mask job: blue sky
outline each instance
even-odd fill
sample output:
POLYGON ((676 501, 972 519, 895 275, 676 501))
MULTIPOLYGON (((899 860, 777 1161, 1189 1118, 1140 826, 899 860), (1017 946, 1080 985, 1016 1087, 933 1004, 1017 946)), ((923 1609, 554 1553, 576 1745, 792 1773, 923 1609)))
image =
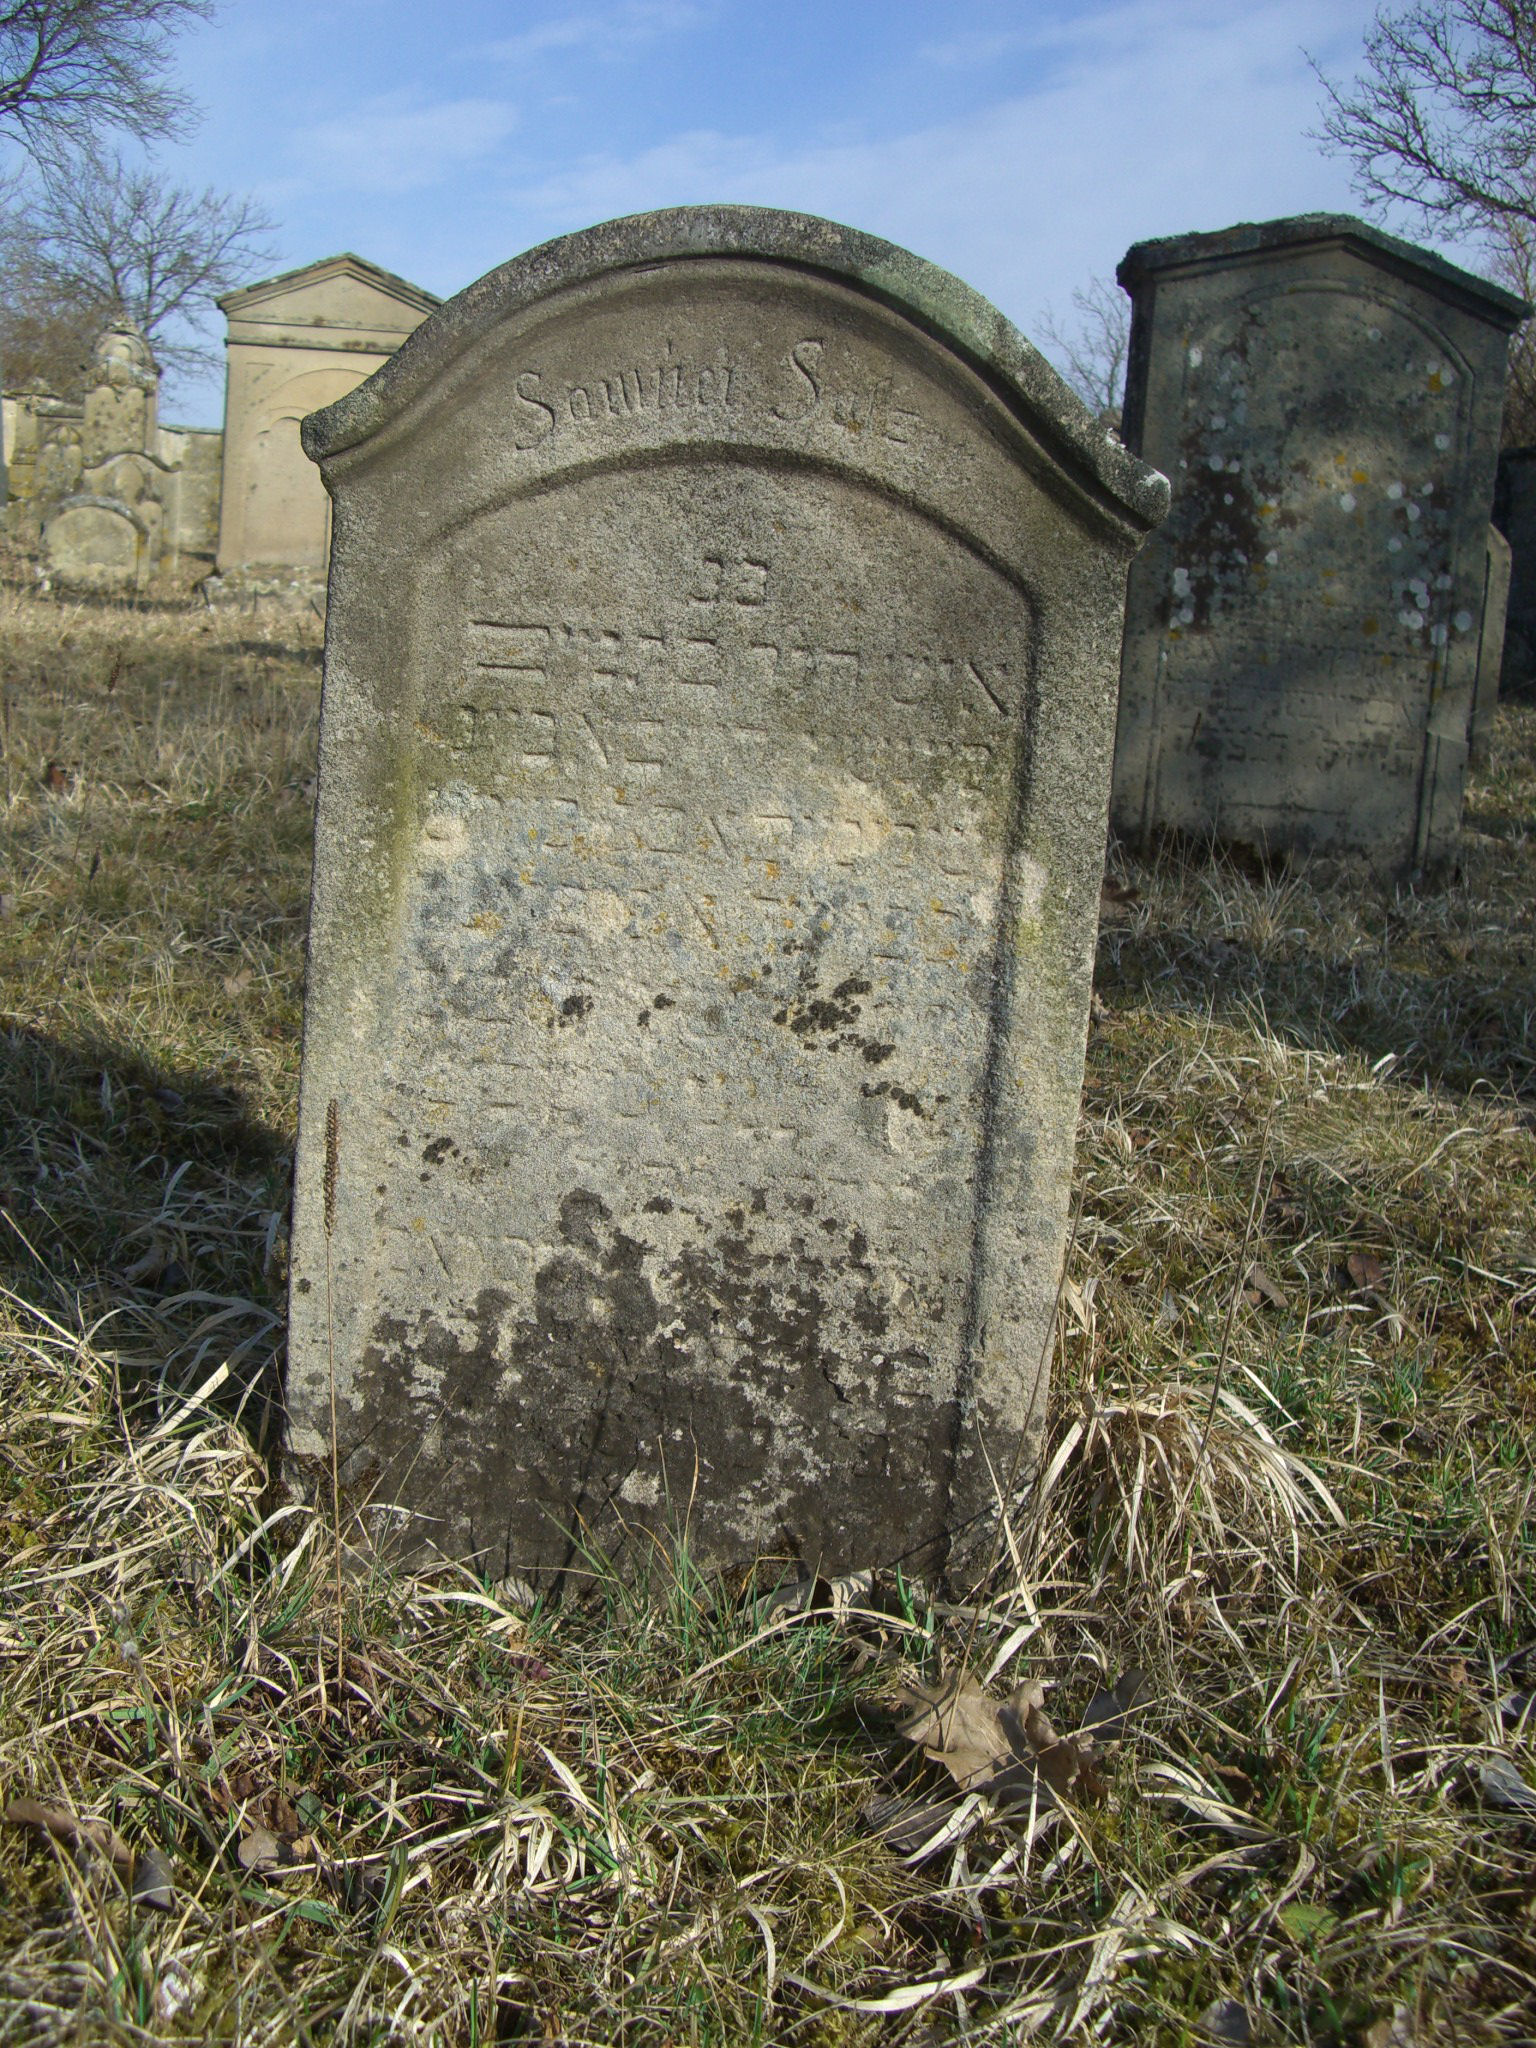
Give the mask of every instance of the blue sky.
MULTIPOLYGON (((1353 70, 1371 0, 716 0, 223 0, 215 20, 180 43, 180 78, 207 111, 196 137, 161 156, 185 180, 256 193, 280 222, 274 270, 350 249, 446 296, 530 245, 603 219, 663 205, 726 199, 816 211, 884 235, 960 274, 1031 334, 1047 305, 1065 317, 1071 293, 1140 238, 1316 209, 1353 210, 1345 168, 1307 139, 1319 95, 1304 49, 1335 73, 1353 70)), ((219 379, 169 392, 162 417, 216 425, 222 408, 219 379)))

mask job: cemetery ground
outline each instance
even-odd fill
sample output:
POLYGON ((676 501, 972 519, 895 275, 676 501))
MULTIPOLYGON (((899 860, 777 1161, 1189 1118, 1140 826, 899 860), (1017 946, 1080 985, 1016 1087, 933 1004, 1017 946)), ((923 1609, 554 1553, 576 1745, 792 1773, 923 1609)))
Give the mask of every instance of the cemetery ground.
POLYGON ((56 601, 2 592, 5 850, 0 886, 0 1373, 0 2041, 914 2043, 1050 2039, 1405 2044, 1527 2042, 1536 2030, 1536 952, 1536 708, 1501 709, 1491 768, 1471 792, 1462 876, 1442 889, 1386 890, 1354 872, 1117 860, 1106 900, 1044 1475, 975 1599, 887 1577, 782 1595, 783 1563, 717 1583, 690 1566, 685 1530, 545 1609, 457 1568, 406 1575, 363 1542, 366 1503, 305 1504, 265 1464, 280 1347, 319 669, 318 623, 56 601), (914 1691, 967 1674, 1005 1713, 966 1693, 943 1733, 914 1691))

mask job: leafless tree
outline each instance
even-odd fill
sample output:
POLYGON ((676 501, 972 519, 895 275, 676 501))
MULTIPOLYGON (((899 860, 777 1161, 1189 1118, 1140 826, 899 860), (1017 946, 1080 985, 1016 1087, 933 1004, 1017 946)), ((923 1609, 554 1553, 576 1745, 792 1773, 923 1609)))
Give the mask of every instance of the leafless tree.
POLYGON ((1122 405, 1130 326, 1130 301, 1112 281, 1097 276, 1072 293, 1073 319, 1064 327, 1049 308, 1038 325, 1042 342, 1069 384, 1097 416, 1117 416, 1122 405))
POLYGON ((217 361, 219 353, 196 333, 216 296, 246 281, 271 257, 265 239, 274 224, 254 200, 177 185, 157 168, 87 147, 79 151, 45 153, 24 205, 13 207, 0 230, 0 276, 5 284, 7 334, 2 341, 8 366, 23 358, 29 335, 54 348, 55 373, 61 368, 57 352, 88 332, 86 351, 108 319, 131 317, 147 338, 163 371, 186 373, 217 361))
POLYGON ((76 141, 112 127, 146 140, 184 133, 194 117, 190 100, 164 80, 175 33, 212 12, 210 0, 0 0, 0 129, 31 151, 46 142, 76 141))
POLYGON ((1368 207, 1409 207, 1431 232, 1480 232, 1505 219, 1536 225, 1536 9, 1531 0, 1419 0, 1400 11, 1379 10, 1364 41, 1364 68, 1348 87, 1319 74, 1325 93, 1320 141, 1353 164, 1355 189, 1368 207))
MULTIPOLYGON (((1368 213, 1392 215, 1405 209, 1431 239, 1475 238, 1492 277, 1529 300, 1536 285, 1536 4, 1531 0, 1418 0, 1399 10, 1380 8, 1365 38, 1362 69, 1347 87, 1318 72, 1325 93, 1319 141, 1352 164, 1354 189, 1368 213)), ((1529 323, 1512 338, 1504 427, 1506 445, 1536 440, 1536 334, 1529 323)))
MULTIPOLYGON (((1536 322, 1526 321, 1511 337, 1506 384, 1502 439, 1505 446, 1526 446, 1536 443, 1536 322)), ((1536 304, 1536 227, 1512 214, 1489 226, 1483 236, 1486 267, 1495 280, 1530 303, 1536 304)))
POLYGON ((58 396, 78 397, 96 339, 112 315, 99 302, 63 299, 21 212, 6 210, 0 202, 0 354, 7 390, 41 389, 58 396))

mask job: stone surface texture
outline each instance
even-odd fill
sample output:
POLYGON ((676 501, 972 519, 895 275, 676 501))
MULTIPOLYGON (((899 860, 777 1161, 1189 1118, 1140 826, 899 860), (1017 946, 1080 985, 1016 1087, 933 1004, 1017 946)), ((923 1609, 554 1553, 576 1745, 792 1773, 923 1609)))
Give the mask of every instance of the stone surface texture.
POLYGON ((273 569, 324 573, 330 534, 328 500, 319 478, 300 447, 299 426, 303 416, 340 398, 373 373, 439 302, 433 295, 352 254, 328 258, 229 294, 218 302, 228 321, 226 403, 217 569, 225 583, 245 572, 269 580, 273 569))
POLYGON ((1131 571, 1112 805, 1116 830, 1137 843, 1169 831, 1266 852, 1361 852, 1383 871, 1407 873, 1443 865, 1456 847, 1473 704, 1508 335, 1525 308, 1498 288, 1346 216, 1309 216, 1137 245, 1118 270, 1134 304, 1124 437, 1173 482, 1172 514, 1131 571))
POLYGON ((1000 315, 953 279, 888 244, 823 221, 749 208, 694 208, 618 222, 533 250, 448 302, 374 379, 304 426, 335 502, 292 1284, 291 1450, 325 1469, 333 1382, 344 1478, 415 1511, 416 1539, 545 1580, 645 1525, 687 1524, 696 1555, 715 1565, 767 1553, 831 1571, 901 1556, 929 1570, 976 1555, 996 1492, 1026 1476, 1063 1241, 1100 885, 1125 565, 1166 502, 1166 485, 1107 437, 1000 315))

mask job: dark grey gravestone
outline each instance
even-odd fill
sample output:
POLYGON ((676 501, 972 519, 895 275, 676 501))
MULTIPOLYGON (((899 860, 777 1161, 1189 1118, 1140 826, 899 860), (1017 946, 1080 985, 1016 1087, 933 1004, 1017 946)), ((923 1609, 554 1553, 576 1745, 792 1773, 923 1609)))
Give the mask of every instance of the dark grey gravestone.
POLYGON ((954 280, 889 245, 825 222, 750 208, 652 214, 569 237, 507 264, 434 314, 376 377, 304 427, 335 503, 292 1286, 291 1446, 325 1465, 334 1369, 339 1456, 445 1549, 539 1576, 670 1516, 712 1564, 771 1552, 831 1571, 904 1555, 928 1568, 971 1550, 1037 1426, 1064 1229, 1096 923, 1126 562, 1166 503, 1166 486, 1104 434, 1000 315, 954 280))
POLYGON ((1468 760, 1474 771, 1487 766, 1499 693, 1512 565, 1511 547, 1495 523, 1490 523, 1486 531, 1484 592, 1481 611, 1468 760))
POLYGON ((1510 581, 1501 669, 1500 696, 1528 702, 1536 697, 1536 447, 1505 450, 1500 458, 1493 519, 1506 538, 1511 550, 1510 581))
POLYGON ((1523 303, 1490 284, 1346 216, 1311 216, 1137 245, 1118 271, 1134 302, 1125 432, 1128 445, 1171 476, 1174 508, 1130 575, 1114 783, 1113 822, 1133 842, 1172 832, 1276 854, 1317 851, 1362 853, 1383 871, 1409 872, 1441 865, 1456 845, 1476 679, 1488 528, 1509 336, 1523 303))

